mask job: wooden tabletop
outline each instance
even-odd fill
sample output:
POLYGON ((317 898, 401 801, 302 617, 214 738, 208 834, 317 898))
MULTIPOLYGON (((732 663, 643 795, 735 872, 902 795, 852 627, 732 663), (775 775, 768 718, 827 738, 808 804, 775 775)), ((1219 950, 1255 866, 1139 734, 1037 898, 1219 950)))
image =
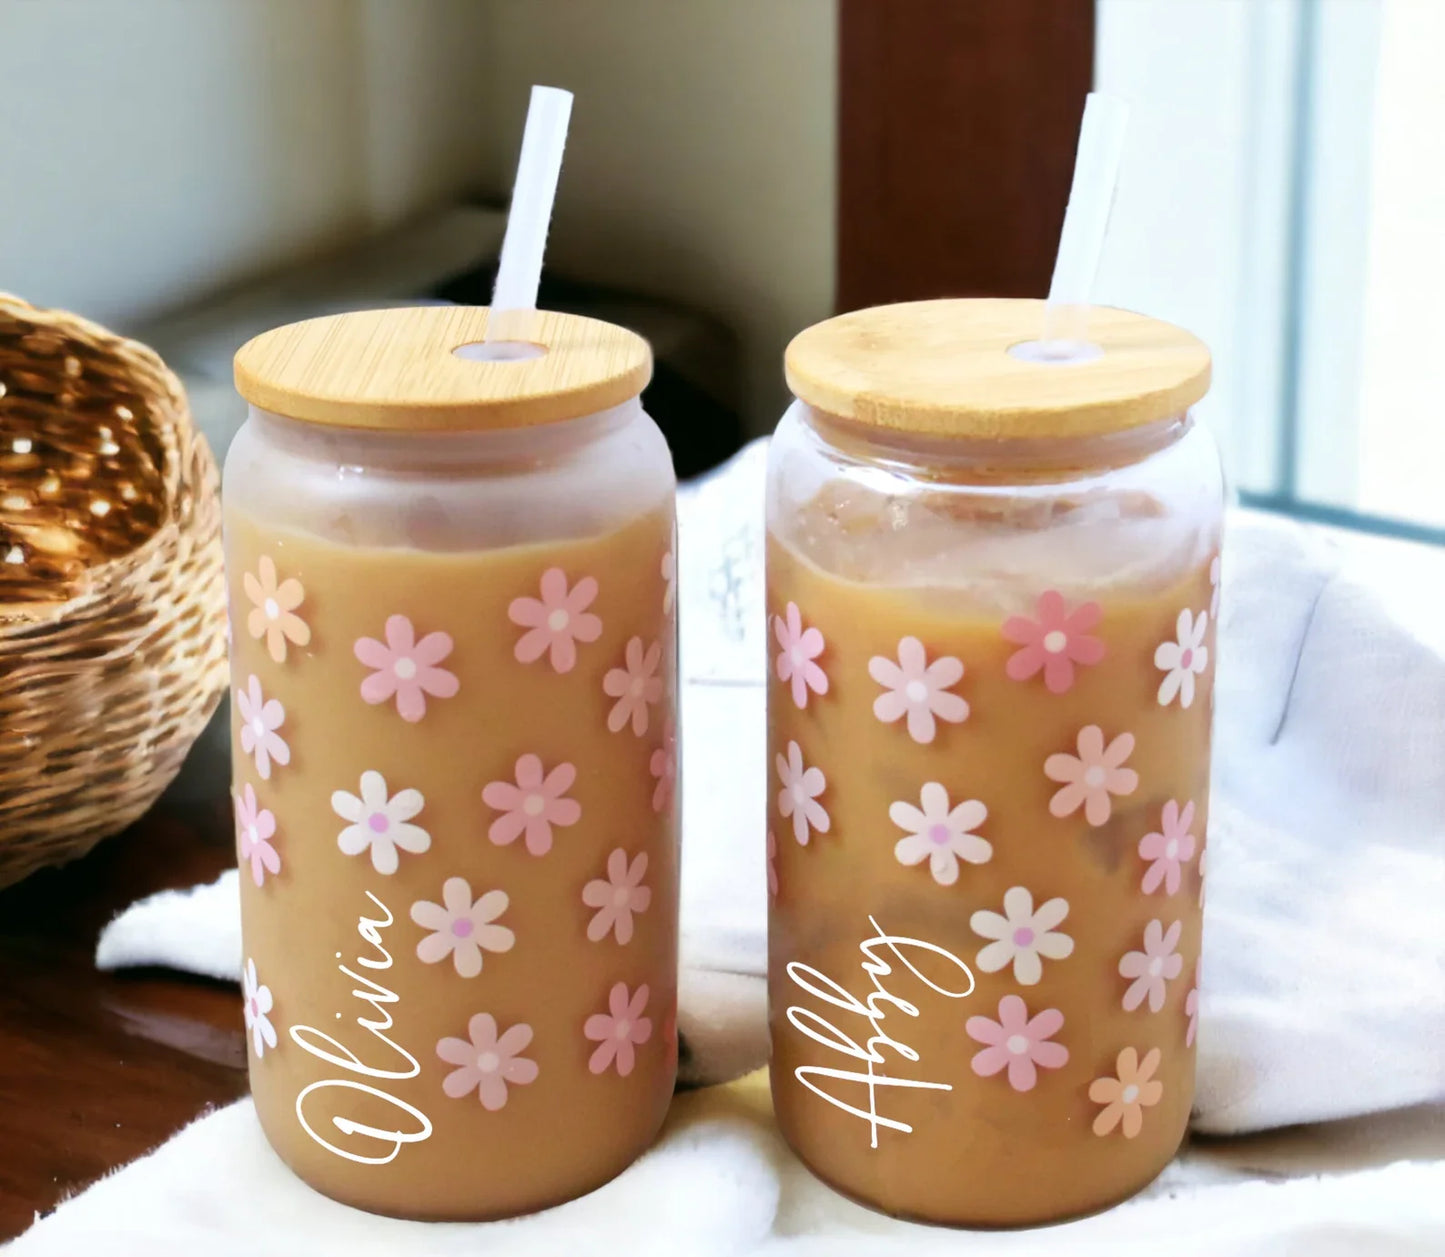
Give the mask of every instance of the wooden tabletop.
POLYGON ((232 823, 223 784, 218 797, 200 800, 167 798, 142 821, 66 868, 42 872, 0 894, 0 1241, 17 1234, 64 1199, 108 1172, 154 1148, 209 1107, 224 1104, 247 1092, 242 1011, 236 987, 156 969, 107 974, 96 972, 92 959, 97 932, 120 909, 152 891, 207 883, 233 862, 232 823))

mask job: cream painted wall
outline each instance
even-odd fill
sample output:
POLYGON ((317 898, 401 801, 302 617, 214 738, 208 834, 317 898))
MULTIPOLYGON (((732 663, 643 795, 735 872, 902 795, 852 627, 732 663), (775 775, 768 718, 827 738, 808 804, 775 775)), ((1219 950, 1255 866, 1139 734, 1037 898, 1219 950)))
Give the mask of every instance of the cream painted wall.
POLYGON ((738 330, 744 346, 748 419, 755 432, 770 430, 786 402, 780 357, 788 339, 801 327, 831 313, 834 287, 835 87, 836 41, 832 0, 494 0, 495 91, 504 140, 503 187, 510 183, 529 87, 534 81, 566 87, 577 94, 548 257, 574 275, 690 302, 719 315, 738 330))
POLYGON ((475 0, 163 0, 0 0, 0 80, 5 86, 5 122, 0 128, 0 286, 37 302, 70 307, 104 321, 124 324, 364 233, 460 190, 493 184, 499 155, 486 122, 489 67, 488 12, 475 0))

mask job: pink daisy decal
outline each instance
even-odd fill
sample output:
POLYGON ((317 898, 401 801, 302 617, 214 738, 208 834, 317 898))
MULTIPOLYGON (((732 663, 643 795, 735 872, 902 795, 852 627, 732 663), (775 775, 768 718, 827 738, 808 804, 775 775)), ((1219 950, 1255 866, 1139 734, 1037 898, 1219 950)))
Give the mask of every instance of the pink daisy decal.
POLYGON ((775 899, 778 892, 779 884, 776 864, 777 856, 777 842, 773 831, 769 830, 766 837, 767 881, 769 897, 775 899))
POLYGON ((1159 919, 1153 919, 1145 927, 1142 951, 1130 951, 1119 960, 1118 971, 1122 977, 1133 979, 1122 1000, 1123 1010, 1132 1011, 1138 1008, 1147 997, 1150 1010, 1156 1012, 1162 1008, 1166 995, 1166 982, 1179 977, 1184 962, 1176 950, 1182 931, 1182 922, 1176 921, 1165 931, 1159 919))
POLYGON ((270 810, 258 807, 254 788, 248 782, 241 793, 234 797, 236 825, 240 858, 242 862, 249 862, 255 886, 261 886, 267 872, 273 875, 279 873, 281 864, 279 855, 270 840, 276 833, 276 819, 270 810))
POLYGON ((652 797, 652 807, 655 813, 662 813, 670 806, 675 790, 677 766, 675 724, 670 718, 665 724, 662 745, 652 753, 649 762, 649 771, 656 781, 652 797))
POLYGON ((1185 1042, 1187 1047, 1193 1045, 1197 1034, 1201 982, 1202 978, 1202 958, 1196 961, 1194 977, 1194 985, 1187 994, 1184 1007, 1187 1019, 1185 1042))
POLYGON ((776 766, 781 785, 777 798, 778 809, 783 819, 792 818, 795 838, 800 845, 807 845, 813 829, 825 834, 830 828, 830 819, 826 810, 817 800, 826 788, 826 780, 822 770, 816 767, 805 767, 800 746, 796 741, 789 741, 786 757, 782 754, 776 755, 776 766))
POLYGON ((969 704, 961 697, 948 691, 961 680, 965 670, 961 661, 955 657, 942 655, 929 664, 922 641, 912 636, 905 636, 898 643, 898 662, 883 656, 871 657, 868 674, 886 691, 875 699, 873 710, 878 720, 891 724, 906 715, 908 733, 916 743, 932 743, 936 733, 936 717, 955 724, 964 721, 969 713, 969 704))
POLYGON ((1008 658, 1005 668, 1006 675, 1015 681, 1027 681, 1042 670, 1046 688, 1056 695, 1072 688, 1075 678, 1075 665, 1093 666, 1105 656, 1104 642, 1089 633, 1099 622, 1103 613, 1096 602, 1088 601, 1069 611, 1062 595, 1057 590, 1048 590, 1037 599, 1035 620, 1018 614, 1011 616, 1003 623, 1002 631, 1004 638, 1022 647, 1008 658))
POLYGON ((243 589, 253 605, 247 620, 247 628, 252 638, 265 637, 268 654, 277 664, 286 660, 288 642, 303 647, 310 643, 310 628, 294 611, 304 600, 303 586, 295 577, 280 581, 273 559, 264 555, 258 560, 258 574, 243 573, 243 589))
POLYGON ((645 911, 651 903, 651 889, 642 884, 649 858, 645 852, 639 853, 630 863, 625 849, 617 848, 609 856, 606 868, 606 878, 589 881, 582 891, 582 902, 596 910, 587 928, 587 937, 596 943, 612 932, 618 943, 626 945, 631 939, 634 931, 633 914, 645 911))
POLYGON ((598 594, 598 582, 590 576, 581 578, 569 590, 565 573, 560 568, 551 568, 542 575, 540 583, 540 598, 518 597, 509 605, 508 616, 513 623, 528 629, 518 640, 514 649, 515 658, 521 663, 532 663, 548 652, 551 667, 559 674, 573 670, 577 657, 576 644, 596 642, 602 631, 602 622, 598 616, 587 611, 598 594))
POLYGON ((1152 1078, 1161 1060, 1160 1048, 1151 1048, 1140 1063, 1136 1048, 1127 1047, 1118 1053, 1116 1061, 1116 1077, 1107 1076, 1092 1080, 1088 1092, 1089 1100, 1105 1106, 1092 1123, 1092 1131, 1097 1136, 1106 1136, 1122 1123, 1122 1133, 1127 1140, 1136 1137, 1142 1128, 1143 1108, 1155 1106, 1163 1096, 1163 1084, 1152 1078))
POLYGON ((662 696, 663 684, 657 672, 661 656, 661 643, 653 642, 645 651, 641 637, 634 637, 628 642, 625 652, 625 667, 610 669, 604 677, 604 692, 617 700, 609 713, 607 724, 609 731, 619 732, 630 722, 634 735, 641 736, 646 733, 649 723, 649 706, 658 703, 662 696))
POLYGON ((920 807, 901 801, 892 802, 889 809, 890 820, 908 834, 895 844, 895 856, 903 865, 912 866, 928 860, 932 878, 940 885, 951 885, 958 880, 960 859, 975 864, 987 863, 992 857, 992 844, 973 832, 987 817, 987 807, 980 800, 966 800, 952 807, 946 788, 938 782, 928 782, 921 788, 920 807))
POLYGON ((1037 1068, 1058 1069, 1067 1063, 1070 1054, 1065 1046, 1051 1041, 1064 1024, 1064 1015, 1055 1008, 1044 1009, 1030 1019, 1025 1002, 1018 995, 1008 994, 999 1001, 997 1021, 981 1015, 971 1016, 965 1024, 966 1034, 986 1046, 971 1059, 972 1070, 981 1077, 990 1077, 1007 1069, 1008 1082, 1015 1091, 1029 1091, 1037 1084, 1037 1068))
POLYGON ((489 1111, 501 1110, 508 1101, 508 1086, 531 1084, 537 1078, 539 1070, 535 1062, 520 1055, 533 1039, 533 1029, 527 1023, 518 1023, 499 1034, 496 1021, 490 1014, 480 1013, 471 1017, 468 1023, 468 1039, 450 1037, 441 1039, 436 1046, 437 1055, 443 1062, 456 1066, 443 1080, 443 1092, 453 1099, 465 1098, 475 1090, 483 1107, 489 1111))
POLYGON ((1179 890, 1183 865, 1193 858, 1196 841, 1190 830, 1195 812, 1193 801, 1186 802, 1182 810, 1176 801, 1170 799, 1162 808, 1161 831, 1148 833, 1138 843, 1138 852, 1141 858, 1151 862, 1142 879, 1142 891, 1151 895, 1163 884, 1167 895, 1173 895, 1179 890))
POLYGON ((651 1019, 642 1015, 649 998, 649 986, 643 983, 630 994, 625 983, 619 981, 611 989, 609 996, 609 1013, 589 1015, 584 1027, 585 1038, 599 1043, 587 1062, 592 1074, 600 1074, 613 1065, 620 1076, 627 1076, 632 1072, 635 1062, 635 1047, 649 1040, 653 1029, 651 1019))
POLYGON ((483 972, 484 950, 499 953, 510 951, 516 942, 511 928, 495 923, 509 905, 509 896, 502 890, 487 891, 474 901, 469 883, 463 877, 451 877, 443 884, 441 904, 423 900, 411 904, 410 915, 414 923, 431 932, 417 945, 416 955, 424 964, 435 964, 451 957, 457 974, 468 979, 483 972))
POLYGON ((413 624, 405 615, 391 615, 384 624, 386 643, 364 636, 354 643, 354 654, 361 663, 374 671, 361 682, 360 691, 363 700, 373 705, 395 698, 396 710, 404 720, 414 723, 422 719, 426 711, 426 695, 447 699, 458 693, 459 681, 453 673, 438 666, 453 650, 453 639, 446 632, 432 632, 417 641, 413 624))
POLYGON ((544 775, 542 759, 532 753, 520 756, 515 765, 515 784, 502 781, 491 782, 483 790, 483 800, 489 806, 503 813, 489 826, 489 838, 495 845, 508 845, 525 833, 525 847, 534 856, 545 855, 552 847, 554 825, 564 827, 574 825, 581 817, 581 804, 565 796, 576 780, 576 768, 569 762, 563 762, 544 775))
POLYGON ((1134 770, 1122 767, 1134 748, 1135 738, 1129 733, 1122 733, 1105 746, 1102 728, 1089 724, 1080 731, 1077 738, 1078 756, 1061 753, 1050 755, 1045 762, 1044 771, 1048 779, 1064 784, 1050 799, 1049 810, 1055 817, 1065 818, 1083 806, 1088 824, 1097 827, 1107 823, 1112 811, 1111 795, 1129 795, 1138 787, 1138 775, 1134 770))
POLYGON ((253 674, 248 680, 246 691, 236 690, 236 709, 241 722, 240 741, 243 752, 253 756, 257 772, 263 780, 270 780, 273 762, 283 766, 289 764, 290 754, 289 746, 277 731, 285 722, 285 709, 278 699, 265 699, 259 679, 253 674))
POLYGON ((780 648, 775 667, 778 680, 785 684, 791 683, 792 699, 799 709, 805 708, 810 691, 822 695, 828 692, 829 682, 824 670, 814 661, 826 649, 822 632, 815 627, 804 628, 800 611, 795 603, 788 602, 784 616, 775 616, 773 622, 774 633, 780 648))

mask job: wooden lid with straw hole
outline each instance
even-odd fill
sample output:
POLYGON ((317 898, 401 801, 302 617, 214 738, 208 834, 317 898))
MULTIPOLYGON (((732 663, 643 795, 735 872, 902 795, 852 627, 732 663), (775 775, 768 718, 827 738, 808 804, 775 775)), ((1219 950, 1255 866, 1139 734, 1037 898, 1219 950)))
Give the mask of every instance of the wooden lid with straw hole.
POLYGON ((235 356, 235 384, 244 399, 263 410, 320 424, 384 430, 457 431, 530 426, 571 419, 614 407, 638 396, 652 377, 652 356, 647 342, 633 332, 599 320, 539 310, 532 319, 528 341, 544 350, 538 357, 482 362, 455 354, 457 347, 481 344, 486 334, 490 311, 483 307, 431 306, 345 313, 281 326, 248 341, 235 356))
POLYGON ((1106 306, 1089 310, 1088 339, 1103 351, 1091 360, 1036 362, 1009 354, 1011 347, 1040 338, 1045 302, 1019 299, 948 299, 875 307, 840 315, 802 331, 786 349, 786 382, 798 398, 822 412, 868 425, 917 434, 984 439, 1084 437, 1118 431, 1182 414, 1207 393, 1211 370, 1209 350, 1198 338, 1168 323, 1106 306))

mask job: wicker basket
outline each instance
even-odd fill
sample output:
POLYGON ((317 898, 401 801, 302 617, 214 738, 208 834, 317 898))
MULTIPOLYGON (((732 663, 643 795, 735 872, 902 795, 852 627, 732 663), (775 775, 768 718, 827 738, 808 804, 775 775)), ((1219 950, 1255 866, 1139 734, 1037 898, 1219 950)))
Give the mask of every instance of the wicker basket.
POLYGON ((0 887, 17 881, 41 866, 69 861, 141 816, 171 780, 218 702, 227 678, 218 478, 214 458, 193 425, 179 382, 152 351, 68 313, 40 310, 0 292, 0 887))

